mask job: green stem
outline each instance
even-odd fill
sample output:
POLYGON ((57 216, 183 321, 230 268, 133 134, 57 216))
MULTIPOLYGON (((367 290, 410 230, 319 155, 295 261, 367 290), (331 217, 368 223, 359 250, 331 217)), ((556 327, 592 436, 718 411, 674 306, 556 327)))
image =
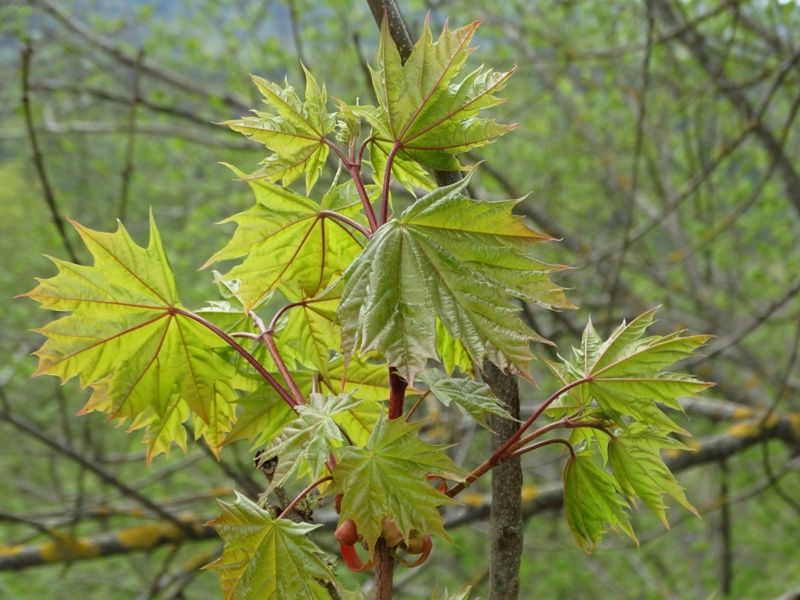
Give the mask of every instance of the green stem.
POLYGON ((388 218, 388 210, 391 175, 391 171, 395 157, 398 152, 402 147, 402 145, 399 141, 395 141, 389 153, 385 167, 384 174, 383 188, 381 196, 381 200, 380 223, 383 224, 387 222, 388 218))

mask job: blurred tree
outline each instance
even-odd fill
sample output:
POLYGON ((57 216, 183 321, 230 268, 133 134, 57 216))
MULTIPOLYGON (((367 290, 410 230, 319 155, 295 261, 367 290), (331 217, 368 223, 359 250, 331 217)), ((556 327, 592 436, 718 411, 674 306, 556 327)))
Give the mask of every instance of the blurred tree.
MULTIPOLYGON (((503 120, 522 123, 509 142, 487 149, 480 179, 471 182, 476 197, 517 197, 534 190, 522 206, 536 228, 565 239, 548 258, 578 267, 561 282, 578 290, 576 314, 535 315, 535 329, 559 343, 574 339, 589 312, 603 334, 618 321, 661 302, 663 332, 682 326, 716 335, 703 359, 687 366, 703 378, 719 382, 712 400, 684 399, 699 452, 669 457, 673 469, 694 469, 683 477, 704 520, 678 520, 667 537, 647 514, 636 518, 643 545, 638 551, 620 538, 588 559, 575 549, 561 520, 534 517, 560 507, 557 466, 544 462, 524 463, 523 512, 531 532, 523 552, 521 597, 618 598, 707 597, 717 591, 733 598, 776 597, 798 589, 800 406, 797 358, 800 339, 800 195, 799 189, 800 7, 796 1, 690 0, 497 2, 488 9, 462 0, 400 3, 413 33, 428 11, 437 26, 446 14, 459 24, 482 18, 481 43, 501 66, 520 66, 506 93, 503 120)), ((3 436, 0 514, 0 596, 12 598, 216 598, 219 590, 214 576, 197 570, 219 550, 213 531, 200 525, 217 511, 211 499, 232 486, 255 497, 263 486, 246 445, 239 445, 219 464, 201 447, 144 466, 136 438, 111 431, 92 416, 73 419, 82 395, 45 380, 28 381, 35 363, 28 355, 40 339, 27 331, 38 320, 31 305, 10 298, 31 288, 30 274, 47 272, 46 254, 66 256, 65 242, 54 222, 67 216, 104 230, 124 212, 133 235, 143 236, 150 206, 158 216, 189 303, 202 300, 203 280, 192 273, 225 236, 207 225, 249 203, 248 195, 224 176, 218 161, 255 166, 262 149, 215 125, 256 105, 246 73, 301 83, 300 59, 332 80, 332 96, 367 95, 366 56, 372 56, 377 36, 366 2, 250 1, 149 2, 32 0, 0 3, 0 156, 1 256, 0 413, 3 436), (24 50, 29 43, 27 94, 23 88, 24 50), (22 105, 28 95, 32 137, 22 105), (35 137, 42 165, 32 160, 35 137), (38 566, 36 576, 14 570, 38 566)), ((398 581, 398 597, 418 598, 427 590, 472 578, 476 596, 483 594, 487 496, 476 491, 445 518, 460 526, 454 553, 443 553, 398 581)), ((463 428, 458 412, 439 414, 427 434, 436 441, 474 436, 475 454, 454 457, 464 464, 484 455, 488 440, 483 432, 463 428)), ((522 411, 529 412, 535 395, 522 389, 522 411)))

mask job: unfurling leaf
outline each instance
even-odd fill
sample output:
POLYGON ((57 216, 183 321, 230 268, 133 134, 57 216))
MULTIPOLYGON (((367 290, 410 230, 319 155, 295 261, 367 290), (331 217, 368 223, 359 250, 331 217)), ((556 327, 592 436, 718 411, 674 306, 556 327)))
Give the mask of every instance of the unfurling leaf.
POLYGON ((437 358, 437 317, 453 339, 461 343, 476 365, 487 358, 501 368, 512 368, 526 374, 531 357, 530 340, 543 340, 522 322, 514 297, 552 308, 571 308, 561 288, 550 280, 550 273, 563 267, 543 263, 533 257, 533 245, 551 239, 528 229, 522 218, 511 213, 516 200, 476 201, 460 195, 470 181, 466 178, 456 184, 435 191, 421 199, 379 229, 344 275, 346 282, 338 314, 342 325, 343 343, 346 352, 378 351, 411 383, 429 358, 437 358))
POLYGON ((375 425, 368 443, 363 449, 346 446, 341 449, 341 457, 333 472, 333 493, 343 493, 339 523, 352 519, 371 552, 381 533, 384 519, 390 517, 394 520, 404 539, 408 540, 412 529, 421 533, 435 533, 447 538, 438 508, 451 500, 432 486, 426 477, 430 475, 452 480, 461 478, 463 474, 452 462, 442 447, 436 447, 420 440, 418 436, 421 424, 409 424, 404 419, 388 420, 384 416, 375 425))
POLYGON ((228 600, 295 600, 302 598, 312 600, 326 600, 331 598, 320 582, 335 582, 334 576, 323 559, 324 553, 308 536, 310 532, 322 526, 275 518, 256 504, 237 492, 234 503, 219 501, 222 513, 207 524, 215 528, 225 544, 221 557, 206 567, 219 571, 224 598, 228 600))
POLYGON ((199 419, 200 432, 216 452, 233 423, 233 392, 230 383, 235 378, 235 367, 217 352, 225 343, 207 328, 180 311, 182 307, 156 225, 151 216, 150 240, 146 248, 137 245, 121 224, 113 234, 94 231, 72 222, 94 259, 93 266, 83 266, 53 259, 60 273, 42 281, 27 296, 41 303, 44 308, 72 313, 37 330, 48 338, 36 354, 39 358, 38 374, 56 375, 65 381, 77 376, 82 387, 91 387, 93 392, 83 412, 102 411, 114 419, 132 419, 131 429, 144 429, 149 458, 168 450, 173 442, 184 448, 186 439, 182 425, 193 412, 199 419))
POLYGON ((273 153, 262 162, 262 167, 251 176, 289 185, 305 173, 306 194, 310 193, 321 172, 329 153, 329 148, 323 138, 335 128, 335 117, 326 110, 327 94, 324 85, 321 89, 314 78, 304 67, 306 78, 305 102, 301 100, 288 84, 283 88, 259 77, 253 77, 254 82, 263 96, 265 103, 275 112, 269 113, 254 110, 255 116, 248 116, 226 122, 229 127, 263 144, 273 153))
POLYGON ((320 478, 327 467, 326 462, 332 452, 347 443, 346 433, 338 422, 339 417, 358 407, 359 401, 347 396, 327 396, 320 394, 311 394, 308 403, 297 407, 298 415, 282 429, 275 445, 270 448, 268 454, 278 456, 278 464, 273 477, 271 487, 280 487, 290 481, 301 479, 308 483, 320 478))

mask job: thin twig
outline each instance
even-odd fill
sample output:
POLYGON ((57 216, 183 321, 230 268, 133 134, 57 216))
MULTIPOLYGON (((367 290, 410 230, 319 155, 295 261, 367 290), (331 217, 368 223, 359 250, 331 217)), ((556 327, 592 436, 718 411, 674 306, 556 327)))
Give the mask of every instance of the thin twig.
POLYGON ((333 479, 330 475, 321 478, 313 482, 304 488, 283 510, 278 516, 278 519, 286 518, 295 508, 303 498, 320 485, 333 479))
POLYGON ((130 107, 128 118, 128 127, 127 140, 125 149, 124 166, 121 175, 121 183, 119 207, 118 213, 120 221, 126 218, 130 184, 134 168, 134 153, 136 133, 136 125, 137 111, 140 101, 140 83, 141 67, 144 56, 144 50, 140 49, 134 69, 130 107))
POLYGON ((35 131, 30 100, 30 71, 33 47, 29 39, 21 52, 22 94, 22 103, 27 133, 33 153, 33 162, 42 187, 44 198, 48 206, 51 215, 51 219, 57 230, 64 246, 72 261, 76 264, 80 263, 67 235, 65 224, 58 207, 56 199, 47 175, 42 154, 38 142, 35 131))

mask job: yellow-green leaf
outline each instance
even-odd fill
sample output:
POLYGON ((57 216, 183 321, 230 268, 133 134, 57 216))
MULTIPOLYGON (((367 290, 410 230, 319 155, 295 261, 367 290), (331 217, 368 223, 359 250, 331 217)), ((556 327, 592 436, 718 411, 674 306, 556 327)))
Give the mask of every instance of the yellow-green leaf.
POLYGON ((482 110, 493 107, 503 102, 495 94, 504 88, 513 71, 497 72, 480 67, 467 74, 461 81, 453 82, 471 52, 469 44, 478 26, 479 21, 451 31, 446 24, 439 38, 434 41, 427 18, 421 35, 404 65, 391 37, 387 23, 383 23, 376 68, 370 70, 379 105, 355 108, 372 125, 374 138, 370 147, 376 179, 382 180, 386 156, 394 145, 399 149, 392 171, 408 188, 415 185, 425 187, 429 181, 423 172, 413 171, 415 162, 430 168, 450 171, 460 169, 460 165, 454 154, 484 145, 511 130, 513 126, 500 124, 479 115, 482 110))
POLYGON ((38 374, 56 375, 65 381, 78 376, 82 387, 91 387, 93 392, 83 412, 102 411, 114 419, 131 419, 131 429, 144 429, 149 458, 168 450, 173 442, 185 449, 186 437, 182 425, 192 413, 198 417, 199 432, 216 452, 233 423, 233 391, 230 384, 236 373, 234 366, 219 352, 226 344, 207 328, 180 311, 182 307, 156 225, 151 216, 150 240, 146 248, 138 246, 121 224, 114 233, 98 232, 72 222, 95 261, 89 267, 52 259, 60 271, 54 277, 43 279, 27 296, 41 303, 45 309, 71 313, 37 330, 48 338, 36 354, 39 358, 38 374))
POLYGON ((262 163, 262 167, 251 176, 258 178, 264 177, 272 181, 280 181, 285 185, 289 185, 305 173, 306 193, 310 193, 321 172, 330 151, 324 137, 335 129, 335 117, 326 110, 327 95, 324 85, 321 89, 311 74, 304 67, 306 78, 305 102, 301 100, 288 84, 284 88, 254 75, 253 80, 263 97, 265 102, 274 112, 253 111, 256 116, 248 116, 226 122, 229 127, 265 145, 272 153, 262 163))
POLYGON ((334 211, 357 220, 360 214, 360 203, 350 185, 335 186, 325 195, 321 204, 266 180, 248 181, 256 196, 256 206, 222 221, 237 223, 237 229, 228 244, 209 259, 205 266, 221 261, 245 257, 244 261, 221 277, 226 280, 239 280, 237 294, 248 311, 263 303, 274 290, 278 289, 292 300, 313 297, 343 272, 361 251, 364 240, 361 233, 331 216, 334 211))
POLYGON ((234 503, 219 501, 221 514, 207 524, 216 530, 224 542, 223 552, 221 557, 206 567, 218 570, 224 598, 228 600, 296 600, 300 598, 312 600, 326 600, 330 597, 321 582, 335 582, 334 576, 324 560, 324 552, 308 537, 308 533, 322 526, 275 518, 256 504, 237 492, 234 503))
POLYGON ((636 542, 627 511, 627 504, 620 494, 621 490, 615 478, 597 465, 590 453, 580 453, 576 456, 569 458, 565 466, 563 477, 565 514, 570 528, 576 540, 583 550, 590 553, 600 541, 604 532, 608 528, 623 532, 636 542))

